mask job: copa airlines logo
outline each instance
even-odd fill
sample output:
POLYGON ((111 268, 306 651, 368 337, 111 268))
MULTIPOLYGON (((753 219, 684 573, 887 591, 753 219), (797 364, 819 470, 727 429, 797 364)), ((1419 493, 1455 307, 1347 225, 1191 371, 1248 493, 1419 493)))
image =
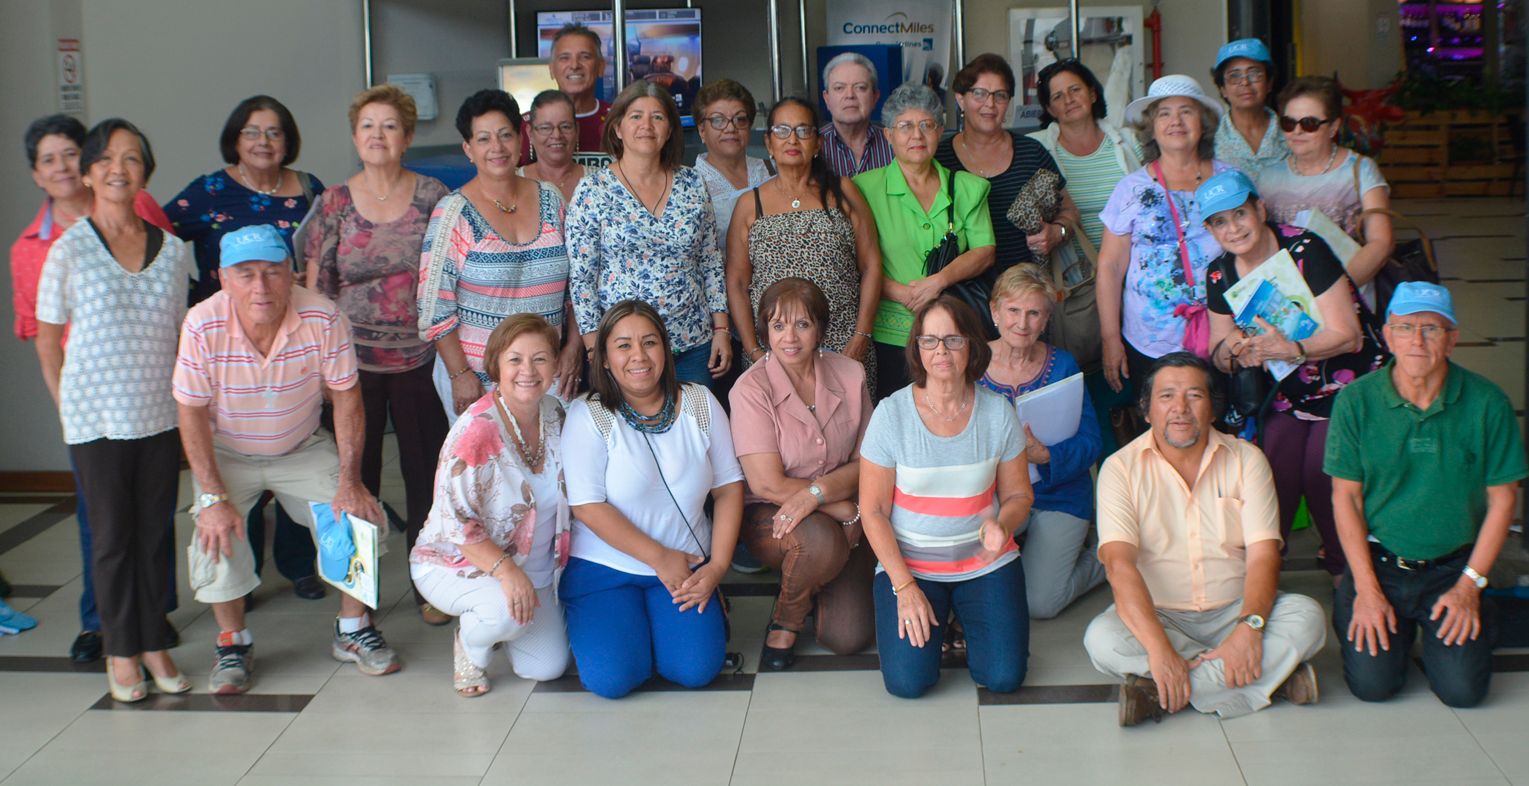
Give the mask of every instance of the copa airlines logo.
POLYGON ((875 24, 858 24, 851 22, 846 22, 843 26, 843 33, 851 35, 891 35, 914 34, 931 34, 935 32, 935 26, 930 23, 915 21, 911 20, 905 12, 893 12, 883 22, 875 24))

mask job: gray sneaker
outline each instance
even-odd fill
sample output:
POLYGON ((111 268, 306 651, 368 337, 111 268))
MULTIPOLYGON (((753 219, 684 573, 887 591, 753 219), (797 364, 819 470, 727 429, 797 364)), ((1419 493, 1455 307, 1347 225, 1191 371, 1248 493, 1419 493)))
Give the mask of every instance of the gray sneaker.
POLYGON ((335 636, 331 655, 337 660, 344 662, 355 662, 362 673, 373 676, 385 675, 399 670, 400 666, 396 653, 388 646, 381 633, 373 626, 368 626, 354 633, 341 633, 337 619, 335 626, 335 636))
POLYGON ((238 645, 230 643, 225 644, 223 636, 220 636, 217 651, 218 658, 211 672, 209 683, 209 692, 213 694, 229 695, 245 693, 249 689, 250 675, 253 670, 253 645, 238 645))

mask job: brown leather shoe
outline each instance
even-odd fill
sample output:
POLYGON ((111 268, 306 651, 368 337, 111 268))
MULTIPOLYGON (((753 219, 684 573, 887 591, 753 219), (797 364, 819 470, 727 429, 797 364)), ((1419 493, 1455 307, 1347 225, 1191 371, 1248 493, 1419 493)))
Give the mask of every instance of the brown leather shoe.
POLYGON ((1160 705, 1157 688, 1153 680, 1135 675, 1127 675, 1125 683, 1120 687, 1119 698, 1119 726, 1124 727, 1135 726, 1149 718, 1158 723, 1166 712, 1160 705))
POLYGON ((1319 697, 1318 684, 1312 664, 1308 662, 1302 664, 1271 694, 1271 698, 1283 698, 1296 705, 1302 705, 1316 703, 1319 697))
POLYGON ((420 611, 423 621, 427 624, 433 626, 442 626, 451 622, 453 618, 428 602, 420 605, 420 611))

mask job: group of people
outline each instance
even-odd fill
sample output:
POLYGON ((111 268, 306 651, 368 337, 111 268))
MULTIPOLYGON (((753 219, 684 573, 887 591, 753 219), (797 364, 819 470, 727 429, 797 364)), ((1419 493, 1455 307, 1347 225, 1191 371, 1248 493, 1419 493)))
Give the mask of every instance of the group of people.
MULTIPOLYGON (((1301 498, 1322 538, 1348 683, 1360 698, 1380 700, 1400 689, 1419 626, 1430 685, 1454 707, 1480 702, 1490 674, 1491 613, 1479 593, 1507 533, 1517 482, 1528 473, 1509 402, 1491 383, 1447 361, 1459 333, 1447 290, 1404 283, 1380 314, 1366 286, 1391 252, 1386 187, 1373 161, 1336 145, 1343 107, 1332 79, 1293 78, 1269 109, 1273 60, 1256 39, 1223 46, 1212 73, 1226 106, 1185 75, 1164 76, 1125 110, 1133 129, 1108 124, 1100 81, 1078 60, 1053 63, 1038 74, 1043 129, 1025 136, 1003 127, 1017 84, 1002 57, 980 54, 951 79, 963 124, 948 136, 943 98, 920 83, 896 87, 882 105, 875 67, 858 54, 839 55, 824 68, 825 124, 812 101, 788 97, 767 110, 764 161, 746 155, 758 105, 742 84, 723 78, 701 87, 692 110, 706 151, 687 167, 679 111, 667 89, 638 80, 607 105, 593 95, 604 66, 597 34, 572 24, 556 34, 550 68, 559 86, 523 108, 499 89, 475 92, 454 118, 476 175, 456 191, 403 165, 418 119, 413 99, 388 83, 358 93, 348 112, 361 170, 335 188, 293 168, 301 142, 293 115, 268 95, 241 102, 221 134, 226 167, 199 178, 160 210, 144 190, 155 163, 148 138, 122 118, 86 129, 63 115, 35 122, 26 139, 35 180, 49 198, 13 251, 19 338, 34 338, 76 470, 91 617, 75 650, 105 646, 112 695, 123 702, 192 687, 173 662, 173 522, 182 449, 196 485, 189 583, 220 625, 211 693, 250 688, 254 640, 245 620, 264 550, 262 500, 278 503, 273 559, 305 597, 324 593, 313 571, 314 502, 382 527, 392 513, 379 503, 384 430, 393 424, 406 494, 405 536, 415 603, 429 625, 456 622, 452 687, 469 698, 491 690, 486 668, 499 648, 521 678, 555 680, 574 661, 585 688, 614 699, 655 676, 699 688, 723 669, 729 632, 719 585, 730 566, 775 568, 782 576, 759 667, 786 670, 810 616, 818 643, 840 655, 876 646, 887 691, 911 699, 935 686, 948 651, 964 650, 973 680, 999 693, 1025 680, 1031 619, 1049 619, 1106 581, 1117 601, 1090 624, 1084 643, 1096 667, 1120 680, 1123 726, 1187 706, 1233 718, 1284 697, 1297 704, 1317 700, 1311 657, 1324 644, 1327 619, 1315 600, 1277 591, 1283 550, 1301 498), (1303 340, 1238 327, 1226 291, 1285 250, 1316 297, 1321 329, 1303 340), (1061 282, 1049 260, 1068 247, 1097 254, 1100 369, 1047 341, 1061 282), (1225 375, 1273 361, 1297 366, 1275 389, 1256 444, 1220 432, 1225 375), (1019 398, 1088 372, 1074 435, 1045 445, 1019 417, 1019 398), (1006 215, 1042 169, 1058 190, 1052 215, 1022 230, 1006 215), (1348 260, 1294 221, 1315 211, 1360 241, 1348 260), (1101 423, 1120 401, 1147 424, 1119 441, 1101 423), (954 245, 937 272, 925 260, 942 242, 954 245)), ((365 604, 343 594, 331 654, 373 676, 401 668, 365 604)))

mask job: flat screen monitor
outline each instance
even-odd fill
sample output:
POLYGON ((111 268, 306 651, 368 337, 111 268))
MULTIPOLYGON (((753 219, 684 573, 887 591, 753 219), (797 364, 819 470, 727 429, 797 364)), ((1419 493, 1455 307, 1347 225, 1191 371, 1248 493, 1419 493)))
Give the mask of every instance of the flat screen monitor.
MULTIPOLYGON (((637 79, 648 79, 666 87, 678 104, 683 125, 692 126, 691 105, 702 83, 701 64, 701 8, 630 10, 626 12, 626 36, 628 55, 628 83, 637 79)), ((606 71, 598 88, 598 97, 605 101, 613 100, 615 93, 615 66, 612 11, 537 11, 538 58, 551 58, 553 37, 566 24, 583 24, 598 35, 606 62, 606 71)))
POLYGON ((520 107, 528 110, 536 95, 545 90, 557 90, 557 85, 550 75, 546 59, 541 58, 502 59, 499 64, 500 88, 513 96, 520 107))

